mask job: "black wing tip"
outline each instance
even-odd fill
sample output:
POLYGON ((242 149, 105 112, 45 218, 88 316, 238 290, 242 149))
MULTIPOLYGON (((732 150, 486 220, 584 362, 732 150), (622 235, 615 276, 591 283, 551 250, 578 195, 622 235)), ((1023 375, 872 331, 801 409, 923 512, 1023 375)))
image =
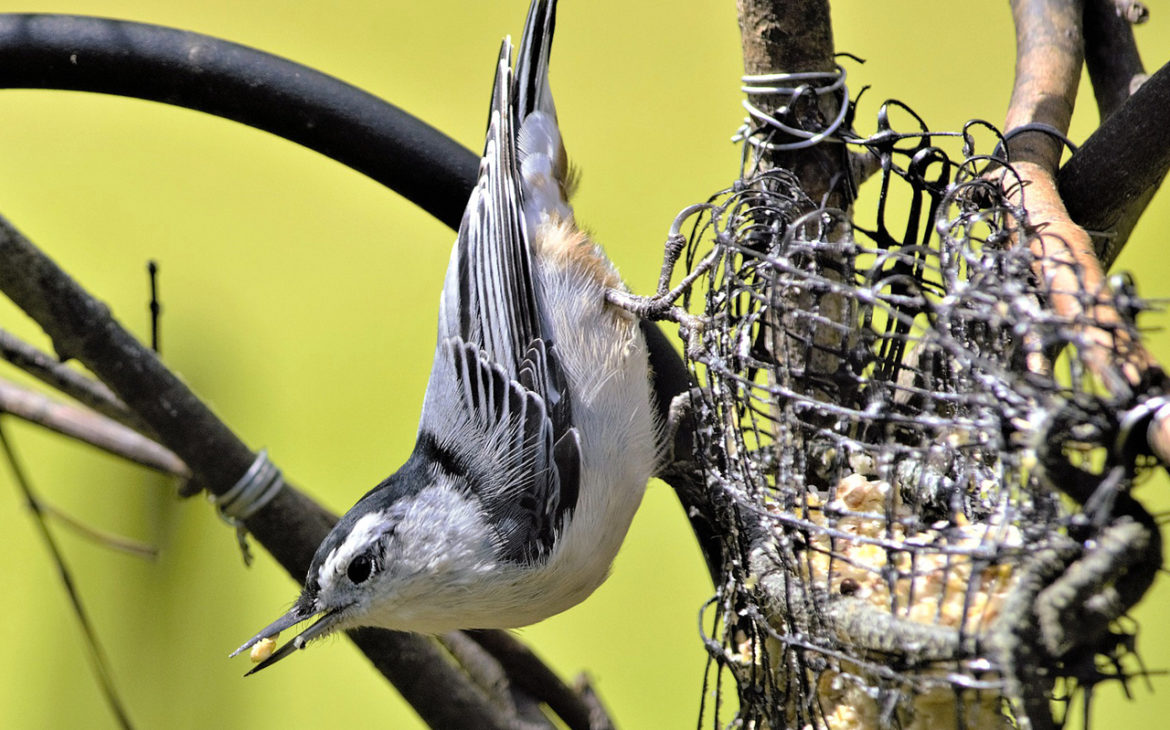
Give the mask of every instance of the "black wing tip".
POLYGON ((559 528, 565 514, 574 510, 578 501, 580 485, 581 461, 582 463, 580 436, 577 428, 570 428, 557 439, 553 449, 553 457, 557 472, 560 491, 559 514, 556 521, 559 528))

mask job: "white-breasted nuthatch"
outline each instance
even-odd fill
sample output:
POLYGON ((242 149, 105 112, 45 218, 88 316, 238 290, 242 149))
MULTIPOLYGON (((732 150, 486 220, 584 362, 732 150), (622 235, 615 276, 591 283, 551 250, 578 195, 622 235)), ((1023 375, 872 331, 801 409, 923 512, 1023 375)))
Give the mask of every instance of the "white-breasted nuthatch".
POLYGON ((533 0, 513 76, 510 39, 500 50, 483 159, 453 250, 441 296, 437 346, 414 451, 404 466, 360 499, 335 526, 315 553, 302 593, 291 609, 232 655, 309 618, 319 619, 253 669, 259 671, 315 639, 346 628, 369 626, 428 633, 475 628, 511 628, 537 622, 581 602, 602 583, 625 536, 658 457, 658 430, 653 412, 646 346, 635 317, 607 302, 606 291, 623 285, 605 254, 576 225, 567 198, 570 176, 547 77, 556 0, 533 0))

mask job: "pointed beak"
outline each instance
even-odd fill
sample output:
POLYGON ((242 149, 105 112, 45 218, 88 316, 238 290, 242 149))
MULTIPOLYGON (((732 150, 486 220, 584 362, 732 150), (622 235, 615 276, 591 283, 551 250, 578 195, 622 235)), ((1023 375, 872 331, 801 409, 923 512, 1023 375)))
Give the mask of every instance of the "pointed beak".
POLYGON ((342 621, 346 606, 330 610, 320 609, 314 610, 308 605, 299 600, 287 613, 262 630, 229 655, 230 658, 250 649, 260 641, 277 635, 286 629, 317 616, 321 616, 318 620, 246 673, 246 677, 274 664, 297 650, 304 648, 308 642, 326 635, 337 629, 342 621))

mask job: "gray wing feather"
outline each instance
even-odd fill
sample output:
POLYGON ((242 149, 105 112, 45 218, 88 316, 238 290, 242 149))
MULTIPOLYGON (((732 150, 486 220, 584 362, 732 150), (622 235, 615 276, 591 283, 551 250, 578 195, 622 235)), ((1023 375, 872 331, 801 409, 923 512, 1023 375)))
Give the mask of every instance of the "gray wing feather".
MULTIPOLYGON (((506 39, 500 52, 486 143, 478 181, 467 206, 452 256, 440 304, 439 343, 419 429, 474 467, 459 478, 479 499, 498 533, 501 558, 524 562, 535 560, 550 549, 566 513, 575 507, 579 488, 581 442, 574 426, 565 375, 557 357, 544 296, 535 271, 523 211, 523 192, 518 168, 516 134, 518 112, 509 64, 511 45, 506 39)), ((517 71, 545 74, 552 21, 530 18, 517 71), (534 27, 539 39, 532 43, 534 27)), ((537 81, 522 76, 516 87, 548 89, 543 74, 537 81)), ((551 13, 556 3, 534 3, 532 13, 551 13)))

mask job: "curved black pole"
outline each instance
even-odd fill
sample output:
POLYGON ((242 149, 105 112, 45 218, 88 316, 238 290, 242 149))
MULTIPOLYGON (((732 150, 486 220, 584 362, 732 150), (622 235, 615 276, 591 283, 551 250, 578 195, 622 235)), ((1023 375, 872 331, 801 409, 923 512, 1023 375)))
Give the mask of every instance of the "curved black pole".
POLYGON ((36 14, 0 14, 0 88, 30 88, 86 91, 146 99, 206 112, 264 130, 319 152, 395 190, 452 228, 457 228, 477 173, 478 156, 441 132, 383 100, 319 71, 248 47, 188 31, 126 21, 77 16, 36 14))

